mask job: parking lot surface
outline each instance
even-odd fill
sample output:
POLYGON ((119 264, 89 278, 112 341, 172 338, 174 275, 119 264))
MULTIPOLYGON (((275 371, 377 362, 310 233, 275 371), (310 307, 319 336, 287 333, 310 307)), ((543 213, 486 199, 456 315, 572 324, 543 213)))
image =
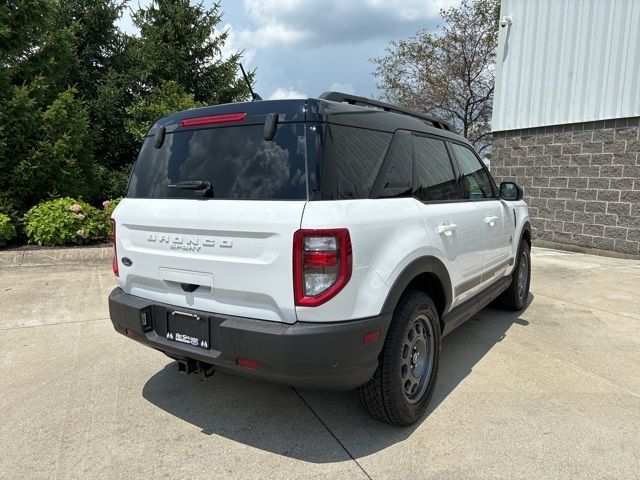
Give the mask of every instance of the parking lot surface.
POLYGON ((534 248, 531 296, 529 308, 518 314, 487 308, 443 340, 440 375, 428 416, 412 428, 391 427, 368 418, 359 405, 357 392, 332 393, 304 391, 216 373, 212 378, 180 375, 171 359, 116 334, 108 318, 107 296, 115 284, 108 261, 81 265, 0 267, 0 365, 2 373, 0 392, 0 479, 174 478, 236 478, 425 479, 640 478, 640 262, 534 248))

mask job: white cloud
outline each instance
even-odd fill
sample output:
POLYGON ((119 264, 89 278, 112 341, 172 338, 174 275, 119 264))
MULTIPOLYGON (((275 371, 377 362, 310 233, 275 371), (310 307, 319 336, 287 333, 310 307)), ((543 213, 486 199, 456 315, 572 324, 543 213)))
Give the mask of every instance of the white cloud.
POLYGON ((239 30, 236 35, 238 43, 246 48, 252 48, 271 47, 281 45, 295 44, 297 42, 308 39, 308 32, 297 30, 278 23, 270 23, 259 27, 256 30, 246 29, 239 30))
POLYGON ((280 87, 273 92, 269 98, 271 100, 288 99, 292 99, 307 98, 307 95, 294 89, 293 87, 284 88, 280 87))
POLYGON ((244 0, 244 10, 252 25, 237 32, 238 43, 245 48, 266 48, 283 45, 310 45, 356 42, 377 37, 394 38, 412 33, 420 28, 431 27, 437 19, 440 10, 459 4, 460 0, 323 0, 244 0))
POLYGON ((245 68, 249 68, 253 61, 256 52, 254 48, 251 48, 239 40, 237 32, 231 24, 225 24, 220 31, 216 31, 213 35, 217 35, 221 32, 228 31, 228 36, 224 44, 221 48, 221 53, 222 59, 226 59, 237 52, 242 51, 242 55, 241 62, 245 68))
POLYGON ((368 7, 381 11, 388 15, 394 16, 401 19, 408 20, 426 19, 431 18, 437 15, 441 9, 447 9, 453 6, 457 6, 460 0, 431 0, 427 2, 423 0, 365 0, 364 4, 368 7))

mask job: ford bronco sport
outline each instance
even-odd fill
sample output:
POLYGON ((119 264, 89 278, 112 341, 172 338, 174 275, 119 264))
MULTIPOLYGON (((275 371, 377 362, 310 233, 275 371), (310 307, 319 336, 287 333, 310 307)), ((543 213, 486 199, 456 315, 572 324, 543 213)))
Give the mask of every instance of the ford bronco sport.
POLYGON ((433 392, 438 371, 441 338, 495 299, 513 311, 524 308, 530 283, 530 226, 520 187, 507 181, 498 187, 470 144, 443 122, 395 106, 332 91, 314 99, 259 101, 214 106, 171 114, 157 120, 149 130, 132 173, 127 194, 113 213, 115 258, 112 267, 119 283, 108 299, 114 329, 177 360, 178 369, 187 373, 216 369, 295 386, 328 389, 359 389, 363 406, 373 417, 397 425, 411 425, 424 414, 433 392))

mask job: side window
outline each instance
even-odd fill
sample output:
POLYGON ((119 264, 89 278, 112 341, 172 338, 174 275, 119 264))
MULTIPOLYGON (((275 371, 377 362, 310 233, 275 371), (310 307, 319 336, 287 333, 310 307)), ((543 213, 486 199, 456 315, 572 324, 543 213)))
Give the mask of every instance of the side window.
POLYGON ((426 137, 414 136, 414 156, 416 172, 417 188, 415 194, 416 198, 422 201, 439 201, 454 200, 458 199, 458 195, 454 173, 445 145, 444 141, 426 137))
POLYGON ((326 154, 331 155, 331 160, 335 162, 337 173, 337 199, 368 198, 392 138, 393 134, 359 128, 336 125, 329 125, 329 143, 326 154))
POLYGON ((411 196, 413 172, 411 135, 407 132, 403 133, 397 133, 389 149, 386 170, 383 174, 381 185, 381 190, 377 198, 405 197, 411 196))
POLYGON ((495 197, 492 187, 492 183, 489 176, 474 153, 467 147, 456 144, 451 144, 455 156, 457 160, 462 178, 461 187, 461 194, 462 198, 470 199, 489 198, 495 197))

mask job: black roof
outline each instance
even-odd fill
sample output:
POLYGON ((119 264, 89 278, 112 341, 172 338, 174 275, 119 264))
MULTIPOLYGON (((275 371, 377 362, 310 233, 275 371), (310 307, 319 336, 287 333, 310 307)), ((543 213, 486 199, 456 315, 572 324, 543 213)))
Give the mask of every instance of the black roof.
POLYGON ((245 120, 239 123, 247 125, 264 123, 267 114, 275 113, 279 115, 279 123, 311 121, 311 122, 328 123, 392 132, 400 129, 433 134, 467 142, 463 137, 455 132, 444 122, 398 107, 344 94, 337 94, 367 101, 367 106, 357 105, 361 101, 350 103, 340 102, 324 98, 317 98, 255 101, 224 104, 204 107, 173 113, 157 119, 148 133, 153 136, 157 128, 164 127, 169 132, 182 129, 179 125, 181 120, 204 116, 243 112, 247 114, 245 120), (436 127, 437 122, 442 125, 436 127))

